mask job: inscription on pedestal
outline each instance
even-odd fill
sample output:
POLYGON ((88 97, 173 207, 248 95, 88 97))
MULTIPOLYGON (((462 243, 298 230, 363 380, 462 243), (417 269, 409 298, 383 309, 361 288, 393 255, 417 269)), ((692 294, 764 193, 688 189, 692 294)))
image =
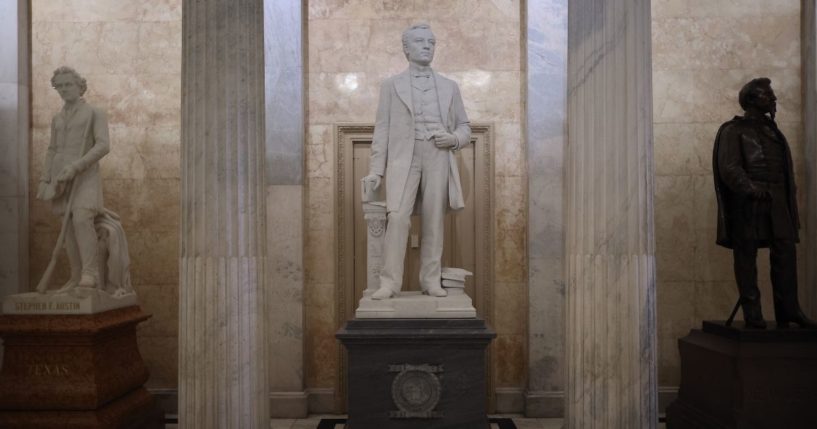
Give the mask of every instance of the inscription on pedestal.
POLYGON ((69 372, 67 365, 59 364, 28 364, 27 369, 29 374, 35 376, 49 376, 60 377, 67 376, 69 372))
POLYGON ((434 410, 440 398, 442 389, 438 374, 443 373, 443 365, 419 365, 402 364, 404 365, 389 365, 389 372, 398 372, 392 384, 392 399, 400 411, 390 411, 389 416, 396 419, 419 418, 442 418, 443 414, 434 410))
POLYGON ((14 308, 16 312, 30 312, 53 311, 76 311, 80 310, 80 302, 52 302, 18 302, 14 303, 14 308))

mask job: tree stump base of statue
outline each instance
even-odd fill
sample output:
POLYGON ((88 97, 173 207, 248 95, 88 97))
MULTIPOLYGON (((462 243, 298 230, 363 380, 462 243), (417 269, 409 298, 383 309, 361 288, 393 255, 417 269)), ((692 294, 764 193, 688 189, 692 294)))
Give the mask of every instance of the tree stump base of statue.
POLYGON ((793 328, 776 329, 774 322, 765 330, 745 329, 742 322, 737 321, 729 328, 721 321, 703 321, 703 330, 692 330, 689 335, 678 340, 681 359, 681 383, 678 398, 667 407, 667 429, 702 428, 817 428, 817 330, 793 328))
POLYGON ((402 429, 469 429, 488 428, 486 401, 486 348, 496 335, 482 319, 353 319, 335 334, 347 350, 347 429, 373 429, 377 428, 402 429))
POLYGON ((0 428, 51 428, 55 427, 76 429, 97 428, 163 428, 163 414, 156 406, 152 397, 143 387, 148 378, 148 371, 137 348, 136 325, 150 318, 137 305, 91 314, 0 314, 0 337, 3 341, 4 351, 3 365, 0 371, 0 428))

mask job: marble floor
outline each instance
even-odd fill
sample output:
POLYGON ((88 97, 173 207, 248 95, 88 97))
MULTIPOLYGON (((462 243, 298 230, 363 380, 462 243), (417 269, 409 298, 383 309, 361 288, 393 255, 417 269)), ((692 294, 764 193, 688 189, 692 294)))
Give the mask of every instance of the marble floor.
MULTIPOLYGON (((272 419, 270 429, 316 429, 321 419, 325 418, 334 419, 345 418, 345 416, 339 415, 314 415, 304 419, 272 419)), ((559 418, 544 419, 540 418, 528 418, 518 415, 499 415, 491 417, 497 417, 512 418, 517 429, 563 429, 563 419, 559 418)), ((165 429, 177 429, 177 424, 168 424, 165 429)), ((665 423, 659 423, 656 429, 665 429, 665 423)), ((492 424, 490 429, 498 429, 498 425, 492 424)), ((337 425, 335 429, 342 429, 344 425, 337 425)))
MULTIPOLYGON (((562 419, 545 419, 527 418, 517 415, 499 415, 491 417, 501 417, 512 418, 517 428, 518 429, 562 429, 563 426, 562 419)), ((345 416, 328 416, 317 415, 302 419, 272 419, 271 429, 315 429, 322 418, 345 418, 345 416)), ((498 425, 492 424, 490 429, 498 429, 498 425)), ((342 429, 344 425, 337 425, 335 429, 342 429)))

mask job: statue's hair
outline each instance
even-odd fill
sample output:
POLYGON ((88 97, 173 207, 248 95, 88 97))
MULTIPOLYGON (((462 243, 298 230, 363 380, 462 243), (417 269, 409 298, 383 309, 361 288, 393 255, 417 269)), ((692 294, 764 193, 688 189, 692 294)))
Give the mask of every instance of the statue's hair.
POLYGON ((87 84, 86 79, 81 76, 77 71, 70 67, 66 66, 61 66, 55 70, 53 74, 51 80, 51 84, 53 88, 55 85, 55 81, 56 77, 60 75, 67 74, 72 76, 75 82, 80 89, 80 95, 84 95, 87 89, 87 84))
POLYGON ((409 33, 414 30, 421 29, 426 29, 431 31, 430 25, 426 23, 418 23, 408 28, 403 32, 401 37, 402 43, 405 48, 408 42, 409 33))
POLYGON ((751 80, 742 87, 739 93, 739 103, 742 109, 746 110, 754 105, 758 93, 760 89, 771 88, 771 79, 764 77, 759 77, 751 80))

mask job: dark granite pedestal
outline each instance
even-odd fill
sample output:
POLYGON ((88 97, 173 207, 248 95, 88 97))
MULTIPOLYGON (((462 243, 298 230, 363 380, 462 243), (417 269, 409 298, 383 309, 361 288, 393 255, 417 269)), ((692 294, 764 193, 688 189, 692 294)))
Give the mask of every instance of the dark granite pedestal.
POLYGON ((349 322, 335 334, 348 351, 348 415, 347 428, 352 429, 488 429, 486 402, 486 347, 496 335, 481 319, 356 319, 349 322))
POLYGON ((783 428, 817 428, 817 330, 796 328, 776 329, 773 322, 767 330, 744 329, 742 322, 735 322, 732 327, 726 327, 723 322, 704 321, 702 330, 692 330, 689 335, 679 340, 682 376, 678 398, 667 409, 667 429, 705 428, 772 429, 783 428))

